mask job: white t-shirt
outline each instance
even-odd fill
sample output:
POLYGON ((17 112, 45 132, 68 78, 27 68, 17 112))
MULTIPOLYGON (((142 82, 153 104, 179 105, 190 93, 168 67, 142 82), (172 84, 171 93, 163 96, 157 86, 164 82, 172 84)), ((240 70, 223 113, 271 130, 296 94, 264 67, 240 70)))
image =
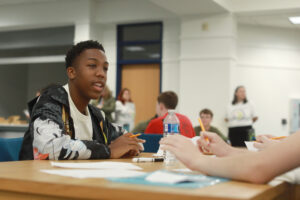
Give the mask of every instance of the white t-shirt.
POLYGON ((135 104, 131 102, 127 102, 124 104, 122 104, 122 102, 118 100, 116 103, 116 112, 115 110, 116 116, 116 124, 122 126, 126 124, 130 125, 129 126, 129 130, 127 131, 131 131, 134 127, 135 113, 135 104))
POLYGON ((240 102, 236 104, 232 105, 232 104, 229 105, 227 111, 227 118, 229 123, 229 127, 236 127, 249 126, 253 124, 253 118, 257 116, 256 115, 254 111, 253 105, 248 101, 247 103, 240 102))
POLYGON ((63 86, 67 92, 68 93, 68 97, 70 109, 70 116, 72 117, 74 125, 75 133, 75 139, 82 140, 90 140, 91 142, 93 135, 93 131, 92 122, 90 114, 88 107, 87 106, 86 111, 87 115, 82 114, 77 108, 74 103, 70 95, 68 84, 67 84, 63 86))

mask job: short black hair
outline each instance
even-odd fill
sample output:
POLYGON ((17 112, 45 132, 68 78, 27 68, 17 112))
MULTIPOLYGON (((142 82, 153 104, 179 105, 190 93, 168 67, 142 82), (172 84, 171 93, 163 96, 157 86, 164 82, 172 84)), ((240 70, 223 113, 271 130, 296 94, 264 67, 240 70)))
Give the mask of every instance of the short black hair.
POLYGON ((167 109, 175 109, 177 105, 178 101, 178 98, 176 93, 172 91, 167 91, 162 93, 158 96, 157 100, 159 104, 160 103, 163 103, 167 109))
POLYGON ((72 46, 68 51, 65 58, 65 62, 66 68, 67 68, 73 65, 74 60, 85 50, 90 49, 98 49, 104 52, 105 52, 104 47, 98 41, 90 40, 86 40, 88 41, 84 41, 77 43, 78 44, 72 46))
POLYGON ((204 109, 203 109, 199 112, 199 116, 202 114, 206 114, 211 115, 211 118, 213 118, 213 113, 210 109, 206 108, 204 109))

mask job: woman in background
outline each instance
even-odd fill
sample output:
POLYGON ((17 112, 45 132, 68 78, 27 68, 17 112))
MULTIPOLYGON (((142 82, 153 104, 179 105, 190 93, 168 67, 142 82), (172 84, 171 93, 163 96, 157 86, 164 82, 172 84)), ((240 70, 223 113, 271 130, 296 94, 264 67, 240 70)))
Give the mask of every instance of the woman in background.
POLYGON ((116 123, 119 125, 124 126, 122 127, 128 131, 130 131, 134 128, 135 112, 135 104, 133 103, 129 89, 125 88, 123 88, 119 94, 118 97, 116 104, 116 123))
POLYGON ((258 118, 254 111, 253 105, 247 100, 245 88, 243 86, 239 86, 235 89, 234 98, 231 105, 229 105, 227 111, 227 118, 225 118, 225 121, 228 122, 229 129, 229 133, 228 135, 232 146, 237 146, 244 147, 245 145, 244 141, 249 141, 253 135, 254 133, 254 128, 253 130, 252 125, 258 118))
POLYGON ((112 114, 115 110, 116 106, 116 102, 114 97, 113 97, 111 92, 107 86, 106 85, 102 94, 99 99, 93 100, 92 99, 91 104, 97 107, 102 110, 105 114, 105 115, 109 122, 114 122, 113 117, 112 119, 112 114))

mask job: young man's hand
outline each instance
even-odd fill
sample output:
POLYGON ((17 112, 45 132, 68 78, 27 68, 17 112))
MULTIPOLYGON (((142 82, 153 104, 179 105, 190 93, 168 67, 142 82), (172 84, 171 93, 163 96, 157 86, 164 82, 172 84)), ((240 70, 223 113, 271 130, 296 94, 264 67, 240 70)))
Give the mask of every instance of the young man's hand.
POLYGON ((216 155, 217 157, 221 157, 230 155, 235 150, 231 146, 224 142, 224 140, 215 133, 209 132, 201 132, 201 134, 200 138, 197 142, 198 146, 199 146, 199 150, 205 154, 210 153, 216 155))
POLYGON ((124 156, 134 156, 139 154, 139 152, 143 150, 143 146, 138 143, 145 143, 145 140, 142 140, 135 137, 131 138, 132 133, 127 133, 119 137, 115 140, 109 145, 111 153, 110 159, 111 158, 120 158, 124 156))

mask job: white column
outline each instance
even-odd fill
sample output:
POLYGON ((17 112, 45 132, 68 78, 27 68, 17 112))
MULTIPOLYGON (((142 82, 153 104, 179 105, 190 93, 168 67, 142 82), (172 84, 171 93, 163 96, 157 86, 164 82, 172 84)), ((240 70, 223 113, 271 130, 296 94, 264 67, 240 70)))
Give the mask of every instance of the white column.
POLYGON ((194 125, 198 124, 197 119, 199 111, 204 108, 208 108, 212 110, 214 114, 213 124, 220 128, 225 133, 227 133, 226 125, 224 119, 227 105, 232 96, 229 94, 230 88, 231 67, 236 64, 236 22, 234 17, 229 14, 223 14, 208 17, 188 18, 183 19, 181 25, 181 43, 179 79, 180 84, 179 89, 179 111, 188 116, 194 125))
POLYGON ((97 36, 98 27, 97 26, 95 22, 95 13, 97 12, 96 5, 96 1, 92 0, 87 0, 89 1, 84 1, 84 3, 81 8, 81 14, 84 16, 81 18, 76 20, 75 23, 74 43, 75 44, 81 41, 92 39, 97 36))
POLYGON ((86 23, 82 24, 76 24, 75 27, 74 40, 74 44, 75 44, 81 41, 88 40, 90 39, 90 32, 91 24, 89 23, 86 23))
POLYGON ((161 78, 162 84, 162 92, 169 90, 171 90, 177 93, 179 92, 179 67, 180 45, 180 39, 179 41, 180 33, 180 21, 178 20, 166 20, 164 21, 163 22, 163 35, 162 48, 163 46, 162 55, 162 80, 161 78))

